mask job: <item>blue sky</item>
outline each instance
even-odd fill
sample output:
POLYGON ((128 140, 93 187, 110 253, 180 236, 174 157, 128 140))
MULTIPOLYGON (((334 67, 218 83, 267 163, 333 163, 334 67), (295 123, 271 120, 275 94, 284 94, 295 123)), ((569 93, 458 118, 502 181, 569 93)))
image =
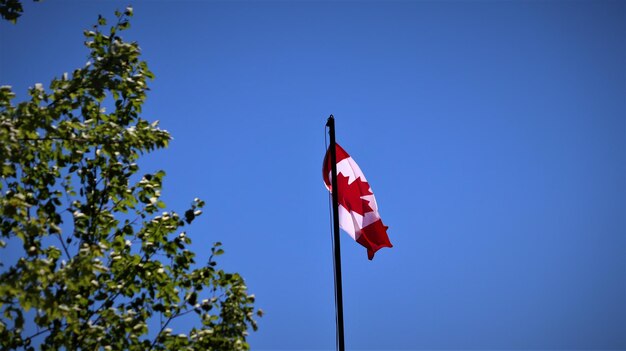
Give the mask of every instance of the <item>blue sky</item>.
MULTIPOLYGON (((182 212, 196 195, 208 202, 205 214, 188 230, 200 263, 207 259, 212 241, 224 242, 223 269, 241 272, 266 315, 249 339, 254 350, 333 349, 335 340, 332 260, 328 197, 321 178, 325 120, 331 112, 336 117, 338 142, 356 159, 371 184, 394 248, 380 250, 373 261, 368 261, 365 249, 342 234, 346 343, 347 349, 626 349, 626 2, 616 1, 413 1, 275 2, 144 1, 132 3, 136 13, 125 39, 138 41, 155 76, 143 116, 160 122, 175 137, 170 148, 147 156, 142 163, 144 171, 163 169, 167 172, 163 194, 168 207, 182 212)), ((95 23, 98 13, 110 18, 128 2, 45 1, 25 4, 25 14, 16 25, 0 23, 0 85, 11 84, 22 99, 27 88, 85 64, 87 55, 81 31, 95 23)))

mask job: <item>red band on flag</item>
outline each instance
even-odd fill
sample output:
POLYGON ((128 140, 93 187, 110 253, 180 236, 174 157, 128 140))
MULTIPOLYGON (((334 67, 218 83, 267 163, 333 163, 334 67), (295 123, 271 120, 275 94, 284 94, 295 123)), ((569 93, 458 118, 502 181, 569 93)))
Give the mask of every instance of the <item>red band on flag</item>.
POLYGON ((356 240, 358 243, 367 248, 367 251, 369 260, 372 260, 376 251, 384 247, 392 248, 392 245, 385 230, 389 228, 383 224, 381 219, 361 229, 361 234, 356 240))
MULTIPOLYGON (((330 176, 331 164, 330 155, 327 150, 323 163, 323 178, 325 183, 329 186, 331 183, 330 176)), ((336 162, 338 163, 345 159, 350 157, 346 151, 337 144, 335 144, 336 148, 336 162)))

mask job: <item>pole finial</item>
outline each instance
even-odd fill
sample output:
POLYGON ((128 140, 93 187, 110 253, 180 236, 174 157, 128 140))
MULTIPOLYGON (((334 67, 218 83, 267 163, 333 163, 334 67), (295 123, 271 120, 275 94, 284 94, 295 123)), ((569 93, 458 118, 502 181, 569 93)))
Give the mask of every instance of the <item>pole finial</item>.
POLYGON ((331 115, 329 116, 327 121, 326 126, 329 127, 332 125, 330 124, 334 125, 334 118, 333 114, 329 114, 331 115))

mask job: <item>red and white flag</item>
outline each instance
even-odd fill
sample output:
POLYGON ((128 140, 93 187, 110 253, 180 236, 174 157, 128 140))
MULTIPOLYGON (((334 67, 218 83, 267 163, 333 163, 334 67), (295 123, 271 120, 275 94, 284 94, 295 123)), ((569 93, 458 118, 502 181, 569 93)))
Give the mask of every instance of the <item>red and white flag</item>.
MULTIPOLYGON (((377 204, 371 188, 359 167, 348 153, 336 143, 337 181, 339 212, 339 223, 341 228, 360 244, 367 248, 368 258, 372 260, 376 251, 384 247, 392 247, 386 231, 388 227, 383 224, 379 214, 377 204)), ((323 179, 328 190, 332 192, 330 149, 326 153, 323 165, 323 179)))

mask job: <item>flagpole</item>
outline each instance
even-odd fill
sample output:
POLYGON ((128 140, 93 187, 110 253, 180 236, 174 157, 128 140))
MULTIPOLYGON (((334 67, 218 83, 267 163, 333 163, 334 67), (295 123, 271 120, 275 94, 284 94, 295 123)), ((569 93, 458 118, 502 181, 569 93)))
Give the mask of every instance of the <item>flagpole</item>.
POLYGON ((328 119, 326 125, 329 129, 330 143, 329 149, 330 153, 332 193, 333 213, 334 241, 334 261, 335 289, 337 324, 337 346, 339 351, 345 351, 344 339, 342 286, 341 265, 339 228, 338 203, 337 175, 336 154, 335 125, 332 113, 328 119))

